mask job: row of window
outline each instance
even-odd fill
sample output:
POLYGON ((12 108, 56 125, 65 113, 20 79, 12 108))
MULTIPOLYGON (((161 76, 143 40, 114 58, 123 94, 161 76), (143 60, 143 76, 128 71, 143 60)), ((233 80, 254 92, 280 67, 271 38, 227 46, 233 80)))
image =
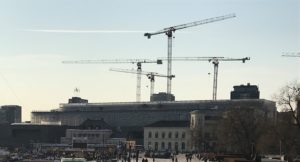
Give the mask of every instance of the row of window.
MULTIPOLYGON (((162 132, 160 136, 162 138, 166 138, 166 133, 164 132, 162 132)), ((154 138, 159 138, 159 133, 157 132, 154 133, 154 138)), ((172 138, 173 135, 172 132, 169 132, 168 134, 168 138, 172 138)), ((182 132, 181 137, 182 138, 184 139, 186 135, 185 132, 182 132)), ((152 132, 148 132, 148 138, 152 138, 152 132)), ((179 133, 177 132, 176 131, 174 137, 177 138, 179 138, 179 133)))
POLYGON ((98 134, 73 134, 73 137, 96 137, 97 138, 101 136, 98 134))
MULTIPOLYGON (((165 143, 166 142, 161 142, 160 145, 160 149, 163 150, 172 150, 172 144, 171 142, 165 143), (166 145, 167 143, 167 147, 166 145)), ((159 149, 159 142, 154 142, 154 148, 153 147, 151 142, 148 142, 148 149, 153 149, 156 151, 159 149)), ((177 151, 179 150, 178 142, 175 142, 174 145, 174 150, 177 151)), ((186 149, 186 145, 185 142, 182 142, 181 145, 181 150, 185 150, 186 149)))

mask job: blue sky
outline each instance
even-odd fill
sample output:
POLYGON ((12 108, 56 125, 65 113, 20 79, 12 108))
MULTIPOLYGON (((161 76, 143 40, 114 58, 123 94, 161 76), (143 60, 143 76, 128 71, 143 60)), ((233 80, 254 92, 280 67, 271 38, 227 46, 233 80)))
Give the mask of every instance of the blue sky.
MULTIPOLYGON (((300 58, 293 58, 281 57, 282 52, 300 52, 300 0, 229 0, 225 1, 217 0, 130 0, 126 1, 118 0, 103 1, 97 0, 0 0, 0 105, 11 104, 17 104, 23 106, 23 120, 29 120, 31 110, 49 110, 58 107, 58 103, 65 103, 73 94, 74 87, 81 89, 80 96, 94 102, 134 101, 135 97, 136 75, 107 71, 111 67, 130 69, 134 69, 135 65, 127 64, 69 65, 60 63, 65 60, 100 59, 129 59, 146 58, 153 59, 167 56, 167 38, 163 35, 154 36, 149 40, 143 36, 144 31, 153 32, 167 27, 233 13, 238 16, 235 18, 203 25, 182 30, 175 33, 173 56, 219 56, 239 58, 250 56, 251 60, 243 64, 239 62, 221 62, 219 66, 218 91, 218 99, 228 99, 233 85, 249 83, 259 85, 261 93, 261 98, 272 99, 272 94, 276 93, 280 87, 289 82, 300 78, 300 58), (85 31, 87 32, 39 32, 43 30, 85 31), (132 32, 105 33, 86 31, 136 31, 132 32)), ((207 62, 174 62, 172 71, 176 77, 173 81, 172 90, 178 100, 193 100, 212 99, 212 76, 207 74, 213 72, 213 66, 207 62)), ((146 71, 153 71, 166 74, 166 62, 162 65, 147 64, 142 67, 146 71)), ((149 82, 146 77, 142 77, 142 100, 149 101, 149 82)), ((155 85, 155 92, 166 91, 166 79, 157 77, 155 85)))

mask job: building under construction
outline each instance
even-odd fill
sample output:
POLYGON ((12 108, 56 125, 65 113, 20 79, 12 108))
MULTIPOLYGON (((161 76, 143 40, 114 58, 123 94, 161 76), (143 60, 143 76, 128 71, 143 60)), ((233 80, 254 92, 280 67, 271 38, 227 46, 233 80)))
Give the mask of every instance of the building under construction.
POLYGON ((60 108, 45 112, 37 111, 32 112, 31 117, 31 123, 60 123, 61 125, 76 126, 80 125, 83 122, 88 119, 98 120, 102 119, 110 125, 114 127, 142 127, 161 120, 189 120, 189 114, 191 111, 198 110, 204 112, 213 109, 224 110, 237 107, 252 107, 265 110, 269 113, 270 116, 275 116, 276 112, 275 102, 263 99, 244 99, 240 100, 202 100, 180 101, 165 101, 143 102, 136 102, 92 103, 72 103, 60 104, 60 108))
POLYGON ((252 108, 264 111, 268 118, 276 120, 277 116, 277 112, 275 102, 263 99, 242 99, 220 100, 199 100, 177 101, 163 101, 159 100, 147 102, 124 102, 102 103, 88 103, 87 100, 82 100, 78 98, 69 99, 70 103, 60 104, 60 108, 49 111, 33 111, 31 115, 31 122, 34 123, 49 124, 53 123, 62 125, 73 126, 78 126, 88 119, 97 120, 103 120, 115 129, 124 133, 126 137, 129 137, 135 139, 143 139, 143 130, 144 126, 160 121, 186 121, 190 120, 190 112, 195 111, 196 110, 202 114, 208 113, 214 110, 222 111, 226 111, 232 108, 252 108))

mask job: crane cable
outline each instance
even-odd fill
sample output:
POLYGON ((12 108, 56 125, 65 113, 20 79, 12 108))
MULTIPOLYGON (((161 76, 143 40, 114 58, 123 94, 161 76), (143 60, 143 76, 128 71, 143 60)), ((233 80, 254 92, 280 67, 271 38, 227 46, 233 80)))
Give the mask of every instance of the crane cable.
POLYGON ((0 74, 2 78, 6 84, 8 88, 16 99, 19 104, 22 105, 23 105, 20 99, 17 95, 12 87, 9 83, 5 76, 3 76, 5 75, 0 72, 0 74))

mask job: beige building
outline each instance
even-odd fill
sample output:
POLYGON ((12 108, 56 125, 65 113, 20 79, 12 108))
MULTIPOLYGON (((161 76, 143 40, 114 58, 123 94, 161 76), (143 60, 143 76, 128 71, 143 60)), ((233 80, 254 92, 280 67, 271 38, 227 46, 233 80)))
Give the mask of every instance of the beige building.
POLYGON ((222 111, 219 111, 215 109, 212 109, 212 111, 207 111, 204 113, 202 113, 198 110, 192 111, 191 113, 190 126, 192 134, 191 137, 192 135, 193 147, 192 145, 193 150, 196 150, 196 148, 201 148, 202 151, 207 151, 212 149, 215 147, 217 140, 217 130, 218 124, 223 115, 224 115, 222 111))
POLYGON ((148 125, 144 127, 144 147, 146 150, 161 151, 168 151, 172 152, 176 151, 181 152, 186 152, 191 151, 192 147, 191 142, 191 138, 190 121, 159 121, 152 124, 148 125))

